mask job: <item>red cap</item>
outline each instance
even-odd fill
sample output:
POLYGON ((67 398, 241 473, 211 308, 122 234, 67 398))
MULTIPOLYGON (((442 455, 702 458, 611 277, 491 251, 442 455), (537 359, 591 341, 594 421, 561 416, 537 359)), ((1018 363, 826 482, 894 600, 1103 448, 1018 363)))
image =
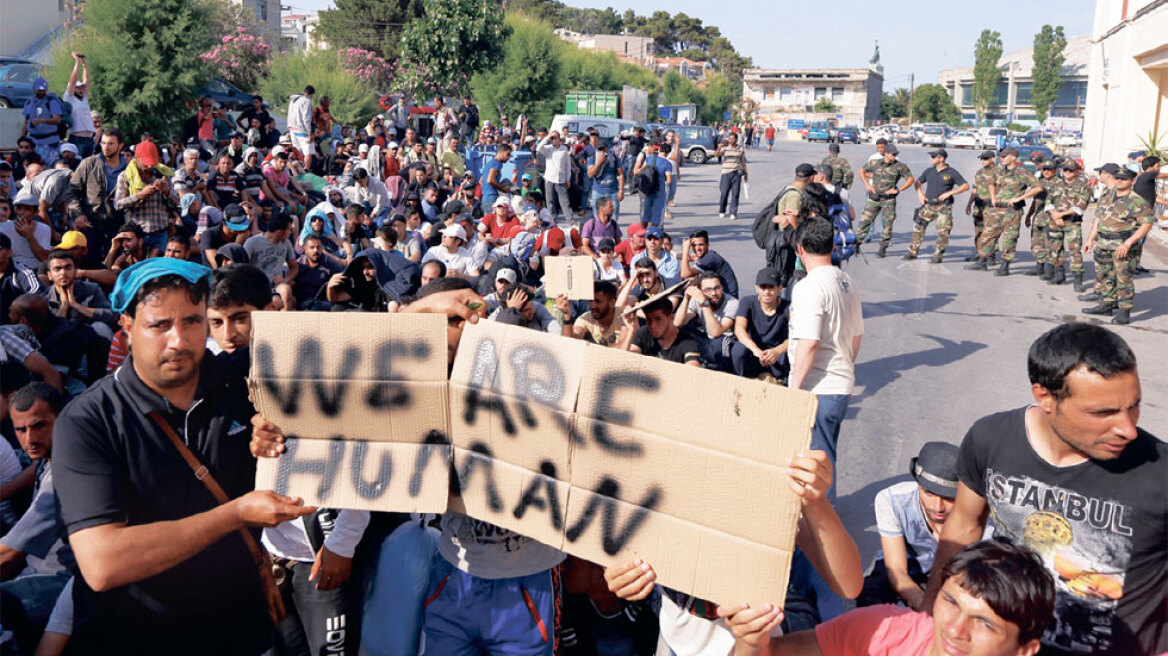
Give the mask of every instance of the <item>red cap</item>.
POLYGON ((147 167, 154 167, 160 163, 160 156, 157 148, 154 143, 147 141, 143 141, 138 144, 134 150, 135 157, 140 164, 147 167))
POLYGON ((643 224, 639 222, 633 222, 626 231, 629 236, 641 235, 645 234, 646 230, 643 224))

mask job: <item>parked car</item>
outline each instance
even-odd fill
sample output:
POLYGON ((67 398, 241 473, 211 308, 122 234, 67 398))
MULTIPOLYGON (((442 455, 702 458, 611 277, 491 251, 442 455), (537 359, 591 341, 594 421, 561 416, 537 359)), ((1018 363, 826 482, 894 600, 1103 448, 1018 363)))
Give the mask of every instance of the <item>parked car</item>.
POLYGON ((955 149, 968 148, 974 149, 981 148, 981 144, 978 138, 973 132, 967 131, 958 131, 946 141, 946 147, 955 149))
POLYGON ((946 142, 944 127, 932 125, 923 128, 922 133, 919 140, 922 146, 939 147, 943 147, 946 142))
POLYGON ((254 94, 243 91, 220 78, 213 78, 204 85, 198 92, 200 97, 207 96, 224 108, 231 111, 241 111, 251 106, 252 99, 254 94))
POLYGON ((844 126, 836 129, 835 140, 836 143, 842 143, 847 142, 857 144, 861 142, 859 130, 856 126, 844 126))
POLYGON ((15 64, 27 64, 36 65, 35 61, 23 58, 11 56, 6 56, 0 55, 0 67, 15 64))
POLYGON ((1036 173, 1037 167, 1033 160, 1034 153, 1040 153, 1042 156, 1039 161, 1043 161, 1051 159, 1055 156, 1053 152, 1049 147, 1043 145, 1037 146, 1020 145, 1015 147, 1019 152, 1018 159, 1029 172, 1036 173))
POLYGON ((706 126, 673 126, 668 129, 673 129, 679 137, 682 154, 690 163, 697 165, 704 164, 715 155, 717 143, 717 133, 713 128, 706 126))
POLYGON ((819 141, 830 142, 830 123, 826 121, 814 121, 809 127, 807 138, 809 142, 819 141))
POLYGON ((918 135, 913 130, 908 128, 904 128, 893 133, 893 138, 888 139, 890 142, 894 141, 898 144, 914 144, 919 143, 920 139, 918 135))
POLYGON ((31 64, 11 64, 0 68, 0 109, 13 108, 20 108, 24 106, 25 102, 34 96, 32 84, 34 80, 40 76, 38 68, 31 64))

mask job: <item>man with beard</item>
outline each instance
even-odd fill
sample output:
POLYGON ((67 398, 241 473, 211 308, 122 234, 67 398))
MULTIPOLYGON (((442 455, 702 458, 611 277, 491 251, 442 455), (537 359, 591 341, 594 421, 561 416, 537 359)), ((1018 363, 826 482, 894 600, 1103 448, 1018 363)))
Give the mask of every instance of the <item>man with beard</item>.
POLYGON ((605 347, 614 347, 619 340, 622 322, 618 320, 615 310, 617 291, 616 286, 610 281, 602 280, 594 282, 594 297, 589 303, 589 311, 582 314, 572 323, 570 310, 571 306, 566 297, 562 303, 557 298, 557 306, 564 314, 563 335, 585 340, 605 347))
POLYGON ((321 303, 317 298, 321 289, 325 287, 332 276, 344 272, 344 266, 331 258, 327 257, 320 237, 313 234, 304 239, 302 247, 304 252, 297 260, 300 266, 294 291, 298 310, 328 310, 327 302, 321 303))
POLYGON ((47 273, 51 285, 47 296, 50 309, 59 317, 73 319, 89 324, 94 331, 106 339, 112 341, 117 325, 117 317, 111 309, 107 297, 98 284, 76 278, 77 269, 74 257, 67 251, 58 249, 51 252, 47 261, 47 273))
POLYGON ((661 298, 644 307, 645 325, 638 328, 636 313, 628 313, 621 315, 625 325, 618 348, 637 353, 695 367, 701 367, 701 349, 696 341, 682 334, 672 321, 673 305, 670 298, 661 298))
POLYGON ((24 120, 21 133, 22 137, 26 136, 32 140, 36 151, 44 161, 46 166, 51 167, 59 157, 58 149, 60 142, 59 129, 64 111, 60 100, 54 95, 48 94, 48 82, 41 76, 33 81, 34 97, 25 102, 22 113, 24 120))
POLYGON ((729 353, 724 335, 732 335, 740 301, 725 294, 722 280, 715 271, 701 272, 696 284, 686 289, 684 302, 678 305, 674 315, 674 324, 697 338, 703 346, 704 359, 723 371, 730 371, 729 353))
POLYGON ((160 255, 162 251, 147 252, 143 230, 133 223, 126 223, 118 229, 112 240, 110 249, 104 261, 105 267, 117 271, 122 271, 137 263, 160 255))

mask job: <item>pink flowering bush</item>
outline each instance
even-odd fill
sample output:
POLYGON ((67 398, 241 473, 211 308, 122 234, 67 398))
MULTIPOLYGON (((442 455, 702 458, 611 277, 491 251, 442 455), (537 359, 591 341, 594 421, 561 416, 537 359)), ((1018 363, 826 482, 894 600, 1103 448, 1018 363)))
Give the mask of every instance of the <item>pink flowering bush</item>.
POLYGON ((379 93, 389 89, 400 71, 398 63, 390 63, 373 51, 358 48, 350 47, 338 51, 338 62, 343 69, 372 90, 379 93))
POLYGON ((239 26, 235 32, 222 37, 217 45, 209 51, 200 55, 200 59, 208 63, 215 75, 246 91, 255 90, 259 82, 266 74, 271 58, 271 48, 261 36, 251 34, 245 27, 239 26))

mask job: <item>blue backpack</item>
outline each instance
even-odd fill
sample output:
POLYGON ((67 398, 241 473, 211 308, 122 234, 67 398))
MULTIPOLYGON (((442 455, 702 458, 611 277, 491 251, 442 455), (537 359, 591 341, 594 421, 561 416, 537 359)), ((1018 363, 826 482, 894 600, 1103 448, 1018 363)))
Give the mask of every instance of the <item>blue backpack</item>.
POLYGON ((832 221, 834 230, 833 239, 832 262, 835 266, 839 266, 855 255, 857 238, 853 228, 848 205, 844 203, 836 203, 828 207, 828 216, 832 221))

